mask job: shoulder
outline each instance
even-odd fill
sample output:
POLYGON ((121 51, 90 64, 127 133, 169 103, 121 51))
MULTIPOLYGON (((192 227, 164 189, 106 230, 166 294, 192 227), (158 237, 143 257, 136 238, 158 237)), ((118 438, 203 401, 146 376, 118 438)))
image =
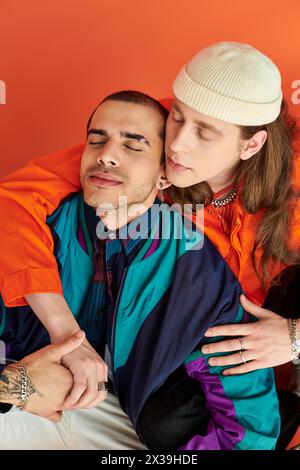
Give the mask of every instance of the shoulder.
POLYGON ((77 217, 79 205, 82 200, 82 193, 77 194, 73 194, 69 196, 63 201, 52 215, 47 218, 47 225, 54 227, 58 225, 62 220, 64 224, 65 223, 71 223, 74 221, 74 217, 77 217))

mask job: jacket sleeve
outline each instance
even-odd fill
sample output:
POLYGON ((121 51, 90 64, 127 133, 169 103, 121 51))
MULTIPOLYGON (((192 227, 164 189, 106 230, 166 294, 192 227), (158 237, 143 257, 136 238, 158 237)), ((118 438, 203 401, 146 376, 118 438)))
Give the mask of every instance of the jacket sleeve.
MULTIPOLYGON (((247 373, 233 376, 225 376, 221 373, 226 367, 214 367, 209 365, 208 360, 212 355, 203 355, 200 348, 204 344, 204 340, 199 346, 199 350, 195 351, 185 362, 185 366, 188 376, 198 381, 206 400, 206 407, 210 413, 210 418, 206 432, 201 435, 200 433, 193 436, 181 449, 190 450, 271 450, 275 448, 280 429, 280 420, 278 400, 275 385, 273 369, 262 369, 247 373)), ((241 315, 245 316, 241 307, 235 322, 242 322, 241 315)), ((213 355, 224 355, 223 353, 213 355)))
POLYGON ((51 292, 62 294, 62 288, 53 251, 53 242, 49 228, 46 224, 46 218, 53 213, 63 199, 70 194, 80 190, 80 161, 84 146, 79 144, 78 146, 31 160, 25 167, 10 174, 0 181, 0 219, 2 223, 0 235, 0 292, 6 306, 10 307, 27 305, 24 296, 34 293, 51 292))
POLYGON ((12 407, 12 405, 5 403, 0 403, 0 413, 2 414, 6 413, 10 411, 12 407))
MULTIPOLYGON (((210 419, 205 433, 200 431, 192 435, 181 449, 200 450, 223 450, 244 449, 270 450, 275 448, 280 429, 280 415, 273 370, 268 368, 234 376, 223 376, 224 367, 210 366, 208 360, 211 355, 204 355, 200 349, 205 343, 220 340, 224 338, 209 338, 204 335, 208 327, 224 324, 249 322, 256 319, 244 311, 240 303, 240 296, 243 292, 238 280, 227 264, 210 241, 206 237, 202 246, 195 250, 189 250, 178 260, 176 274, 171 288, 176 292, 176 303, 171 306, 179 312, 175 317, 178 324, 184 318, 186 323, 180 325, 179 334, 175 337, 178 350, 187 335, 186 343, 191 345, 194 332, 198 335, 196 344, 191 348, 184 360, 184 365, 188 376, 197 381, 205 398, 205 405, 210 414, 210 419)), ((175 335, 175 327, 169 329, 175 335)))
MULTIPOLYGON (((2 414, 8 412, 12 407, 12 405, 7 403, 1 403, 0 401, 0 413, 2 414)), ((5 367, 5 365, 0 363, 0 375, 5 367)))

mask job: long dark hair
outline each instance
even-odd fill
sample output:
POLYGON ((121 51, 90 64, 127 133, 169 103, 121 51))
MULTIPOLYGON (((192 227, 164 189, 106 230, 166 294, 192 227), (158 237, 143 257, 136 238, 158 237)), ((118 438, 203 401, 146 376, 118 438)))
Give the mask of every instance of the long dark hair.
MULTIPOLYGON (((283 101, 280 114, 274 122, 261 126, 240 126, 241 138, 247 140, 260 130, 266 130, 268 135, 266 142, 257 154, 245 161, 241 161, 236 173, 236 184, 241 190, 241 202, 246 211, 253 214, 257 213, 260 209, 264 209, 257 231, 252 253, 252 262, 256 272, 264 286, 269 274, 267 268, 268 261, 290 265, 300 262, 299 252, 290 251, 288 247, 288 241, 296 199, 299 197, 299 193, 294 193, 292 187, 292 174, 293 158, 298 140, 298 129, 295 121, 289 117, 286 102, 283 101), (262 250, 262 256, 259 261, 256 255, 259 246, 262 250)), ((201 204, 208 205, 212 202, 213 196, 212 190, 208 183, 204 182, 186 188, 177 188, 173 186, 167 190, 171 200, 180 204, 201 204)))

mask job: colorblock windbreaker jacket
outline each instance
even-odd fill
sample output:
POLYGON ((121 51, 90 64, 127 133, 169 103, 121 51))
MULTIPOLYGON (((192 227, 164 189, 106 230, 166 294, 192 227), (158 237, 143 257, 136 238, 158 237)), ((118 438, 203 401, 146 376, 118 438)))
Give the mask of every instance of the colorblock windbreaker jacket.
MULTIPOLYGON (((210 326, 227 323, 242 322, 249 318, 240 305, 239 298, 242 290, 236 277, 212 243, 193 224, 163 203, 151 221, 151 236, 146 239, 134 260, 122 273, 122 281, 112 319, 110 348, 114 386, 121 405, 135 427, 146 399, 160 387, 174 370, 184 364, 187 374, 197 380, 205 396, 207 408, 211 415, 206 435, 196 435, 182 448, 195 450, 210 449, 274 449, 280 428, 279 410, 272 369, 264 369, 237 376, 222 376, 223 367, 213 367, 208 364, 209 355, 201 354, 201 346, 209 340, 203 334, 210 326)), ((76 237, 81 195, 77 195, 63 203, 47 221, 56 240, 55 254, 60 271, 64 295, 75 317, 79 315, 84 304, 93 273, 92 259, 83 251, 76 237)), ((16 307, 6 308, 2 301, 0 319, 0 339, 5 342, 8 356, 19 359, 48 343, 49 339, 46 331, 29 307, 16 307)), ((1 411, 6 411, 8 407, 3 406, 1 411)))

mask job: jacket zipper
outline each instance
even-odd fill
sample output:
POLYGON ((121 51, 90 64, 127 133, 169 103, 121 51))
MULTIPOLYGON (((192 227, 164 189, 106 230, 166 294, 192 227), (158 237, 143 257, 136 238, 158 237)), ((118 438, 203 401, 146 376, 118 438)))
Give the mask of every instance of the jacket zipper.
MULTIPOLYGON (((235 238, 240 229, 240 222, 238 218, 236 216, 235 218, 234 227, 231 233, 230 240, 231 245, 234 249, 237 254, 238 254, 239 264, 239 273, 241 273, 242 265, 242 254, 240 250, 237 246, 235 242, 235 238)), ((240 281, 240 274, 238 277, 240 281)))
POLYGON ((115 376, 114 371, 114 367, 115 359, 114 361, 115 355, 115 327, 117 314, 121 296, 128 268, 127 266, 124 270, 122 277, 120 286, 117 297, 115 308, 113 314, 112 324, 111 343, 111 353, 112 369, 113 383, 116 390, 117 392, 116 381, 114 380, 115 376))

